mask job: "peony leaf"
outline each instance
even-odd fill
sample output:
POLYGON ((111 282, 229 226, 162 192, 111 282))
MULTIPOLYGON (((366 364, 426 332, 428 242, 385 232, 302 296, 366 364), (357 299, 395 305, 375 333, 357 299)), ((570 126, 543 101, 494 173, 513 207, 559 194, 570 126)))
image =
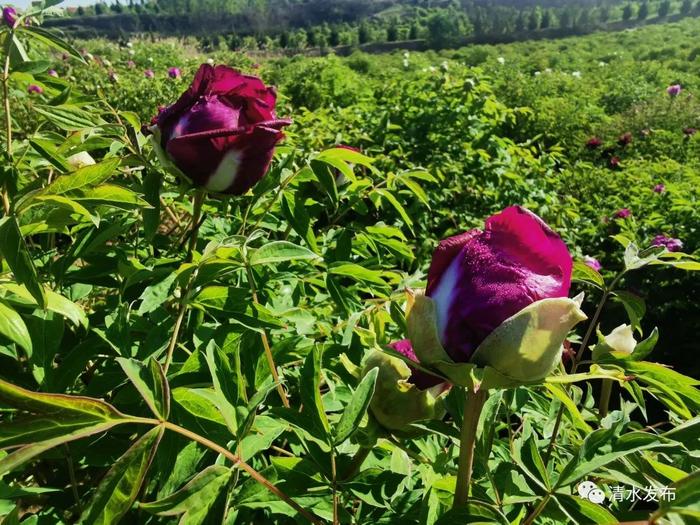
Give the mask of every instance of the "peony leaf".
POLYGON ((180 489, 172 494, 160 500, 150 503, 140 504, 139 508, 151 514, 162 516, 172 516, 183 515, 180 522, 190 525, 205 523, 208 515, 220 498, 225 494, 225 490, 232 475, 231 469, 220 465, 211 465, 200 472, 190 481, 180 489))
POLYGON ((162 425, 154 428, 140 438, 125 454, 121 456, 105 476, 98 487, 89 506, 83 513, 79 522, 81 524, 99 525, 116 524, 130 510, 140 491, 145 479, 146 474, 154 456, 164 431, 162 425))
POLYGON ((249 261, 251 266, 277 263, 295 260, 311 260, 320 258, 317 254, 310 250, 301 246, 285 241, 277 241, 268 243, 253 252, 249 261))
POLYGON ((334 441, 336 445, 343 443, 348 438, 357 430, 362 419, 366 413, 371 400, 375 391, 378 369, 374 368, 367 373, 359 384, 352 398, 346 407, 339 422, 334 430, 334 441))
POLYGON ((9 305, 4 301, 0 299, 0 334, 24 349, 28 357, 31 358, 33 350, 32 341, 29 332, 25 323, 21 316, 9 305))
POLYGON ((121 358, 117 358, 117 361, 125 373, 156 417, 162 420, 166 420, 169 416, 170 404, 170 392, 167 380, 160 364, 152 357, 145 364, 133 359, 121 358))
POLYGON ((46 306, 46 296, 43 288, 40 283, 36 269, 18 225, 16 217, 12 216, 8 216, 0 220, 0 253, 14 274, 16 281, 25 285, 41 309, 46 306))

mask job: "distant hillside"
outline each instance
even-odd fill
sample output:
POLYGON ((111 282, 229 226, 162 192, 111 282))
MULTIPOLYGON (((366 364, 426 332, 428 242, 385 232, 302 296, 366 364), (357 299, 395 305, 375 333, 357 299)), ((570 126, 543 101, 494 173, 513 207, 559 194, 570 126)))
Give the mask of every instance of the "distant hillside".
POLYGON ((561 36, 583 33, 598 29, 623 28, 645 23, 700 15, 700 0, 358 0, 130 0, 127 4, 116 0, 110 4, 102 3, 70 10, 65 17, 49 19, 46 25, 60 28, 76 37, 95 37, 124 38, 134 33, 170 36, 194 35, 201 39, 203 47, 227 46, 232 49, 290 49, 321 48, 421 40, 433 48, 449 47, 469 41, 485 42, 561 36))

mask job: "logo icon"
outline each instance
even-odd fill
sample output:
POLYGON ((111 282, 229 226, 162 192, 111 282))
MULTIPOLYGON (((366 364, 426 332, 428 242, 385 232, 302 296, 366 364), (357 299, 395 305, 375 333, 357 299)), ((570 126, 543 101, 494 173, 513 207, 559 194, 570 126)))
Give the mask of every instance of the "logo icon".
POLYGON ((606 498, 605 493, 594 483, 590 481, 583 481, 578 485, 577 489, 578 493, 581 497, 590 501, 596 504, 600 504, 604 502, 606 498))

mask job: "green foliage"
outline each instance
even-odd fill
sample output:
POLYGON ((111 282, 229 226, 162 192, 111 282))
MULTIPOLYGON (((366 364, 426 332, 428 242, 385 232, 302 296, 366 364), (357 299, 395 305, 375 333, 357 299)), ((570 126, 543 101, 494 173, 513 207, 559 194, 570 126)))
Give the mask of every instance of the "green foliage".
MULTIPOLYGON (((7 206, 0 224, 0 511, 4 523, 455 523, 602 523, 648 520, 678 524, 697 515, 700 384, 695 356, 698 284, 700 136, 682 132, 698 125, 698 65, 690 45, 698 30, 686 21, 629 32, 437 52, 316 58, 261 58, 217 50, 210 56, 279 85, 278 115, 294 119, 265 179, 245 196, 205 198, 197 234, 191 238, 195 204, 191 190, 163 169, 141 129, 162 105, 174 102, 204 56, 173 42, 136 41, 131 48, 95 40, 69 45, 40 26, 3 27, 10 115, 3 127, 2 193, 7 206), (476 426, 471 495, 467 506, 451 510, 460 455, 460 427, 470 413, 459 386, 439 394, 439 419, 417 421, 403 431, 383 429, 371 411, 372 402, 389 390, 368 357, 406 334, 407 289, 421 289, 437 240, 481 224, 486 216, 516 202, 535 210, 564 237, 576 260, 573 293, 587 292, 583 307, 590 319, 569 336, 575 361, 554 362, 556 370, 540 384, 491 391, 476 426), (633 325, 638 342, 632 353, 590 352, 596 328, 604 334, 622 323, 633 325), (647 487, 675 489, 676 498, 637 505, 612 498, 614 486, 644 491, 647 487), (608 496, 603 505, 579 495, 580 482, 593 480, 608 496), (649 247, 658 233, 682 239, 685 253, 649 247), (582 263, 582 255, 596 256, 604 266, 599 272, 582 263), (664 90, 674 82, 684 86, 681 95, 671 99, 664 90), (167 67, 182 67, 183 81, 166 78, 167 67), (593 134, 605 143, 598 151, 584 146, 593 134), (629 130, 633 142, 622 146, 619 136, 629 130), (622 207, 633 211, 627 219, 613 216, 622 207), (30 84, 43 86, 42 94, 27 92, 30 84)), ((466 19, 443 19, 428 9, 423 14, 451 27, 432 36, 454 37, 469 30, 466 19)), ((523 14, 523 23, 545 29, 557 9, 523 14)), ((302 38, 323 42, 325 31, 309 29, 302 38)), ((162 2, 120 9, 170 9, 162 2)), ((389 16, 399 34, 409 19, 389 16)), ((455 377, 471 363, 442 371, 455 377)), ((570 24, 581 23, 581 12, 570 12, 570 24)), ((395 373, 391 392, 403 388, 395 373)), ((623 15, 617 3, 611 21, 623 15)), ((427 36, 432 26, 414 27, 427 36)))

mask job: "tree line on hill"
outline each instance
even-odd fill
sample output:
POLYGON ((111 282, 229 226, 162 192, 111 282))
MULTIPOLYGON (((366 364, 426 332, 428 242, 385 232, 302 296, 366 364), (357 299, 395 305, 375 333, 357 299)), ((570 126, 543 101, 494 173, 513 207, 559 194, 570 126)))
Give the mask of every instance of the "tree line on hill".
POLYGON ((71 10, 71 16, 50 20, 49 25, 62 27, 77 36, 104 36, 116 38, 135 33, 173 36, 194 35, 199 37, 204 48, 215 48, 224 45, 231 49, 291 49, 322 48, 415 40, 425 40, 427 47, 440 48, 458 45, 469 38, 478 42, 576 34, 607 27, 626 27, 652 19, 662 20, 671 17, 700 16, 700 0, 494 0, 127 0, 114 0, 112 4, 100 3, 71 10))

